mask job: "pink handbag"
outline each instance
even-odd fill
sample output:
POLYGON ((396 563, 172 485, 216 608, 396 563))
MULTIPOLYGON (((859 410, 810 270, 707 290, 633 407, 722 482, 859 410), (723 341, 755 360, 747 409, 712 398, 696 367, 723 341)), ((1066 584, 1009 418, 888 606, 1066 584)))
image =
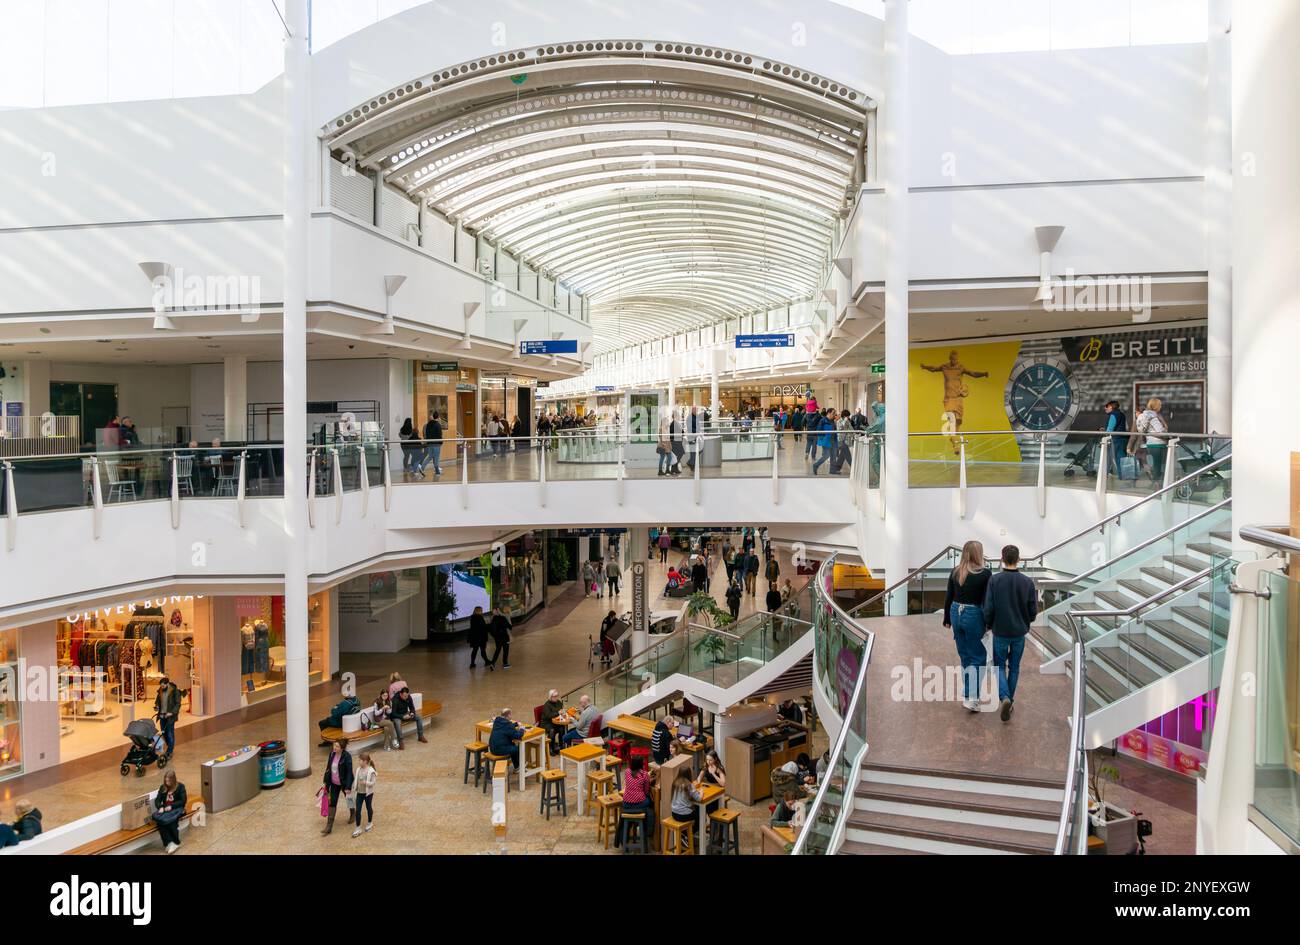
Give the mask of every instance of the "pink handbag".
POLYGON ((323 785, 318 791, 318 795, 320 798, 320 815, 323 817, 328 817, 328 793, 323 785))

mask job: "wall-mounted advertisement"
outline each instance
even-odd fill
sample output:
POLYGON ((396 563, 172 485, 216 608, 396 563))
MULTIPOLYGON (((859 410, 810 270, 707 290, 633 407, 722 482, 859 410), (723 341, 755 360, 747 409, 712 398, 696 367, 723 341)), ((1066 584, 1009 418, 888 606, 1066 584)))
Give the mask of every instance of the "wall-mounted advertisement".
POLYGON ((959 433, 1007 430, 1008 437, 984 437, 967 442, 968 460, 976 450, 980 461, 1017 463, 1022 460, 1021 447, 1032 441, 1025 434, 1058 433, 1057 443, 1069 440, 1070 431, 1102 431, 1106 424, 1104 404, 1117 399, 1132 420, 1153 396, 1162 400, 1161 413, 1173 433, 1204 433, 1206 409, 1206 327, 1181 327, 1105 332, 1086 335, 921 347, 909 351, 909 423, 911 432, 944 433, 948 436, 912 437, 909 451, 913 460, 950 460, 960 451, 959 433))
POLYGON ((486 568, 470 567, 463 563, 451 565, 438 565, 439 569, 446 574, 448 585, 456 601, 456 609, 449 615, 448 620, 468 619, 476 607, 481 607, 486 615, 491 610, 491 582, 490 571, 486 568))

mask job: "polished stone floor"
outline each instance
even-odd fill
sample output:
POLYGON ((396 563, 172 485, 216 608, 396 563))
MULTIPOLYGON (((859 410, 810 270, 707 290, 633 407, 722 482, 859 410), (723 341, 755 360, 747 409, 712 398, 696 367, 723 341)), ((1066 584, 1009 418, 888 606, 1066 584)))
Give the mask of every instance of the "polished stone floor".
MULTIPOLYGON (((469 670, 467 647, 448 650, 414 647, 397 654, 343 653, 342 665, 357 675, 359 693, 365 697, 396 668, 414 688, 441 702, 444 709, 429 728, 427 745, 408 739, 405 752, 373 751, 379 777, 375 803, 376 827, 354 840, 340 818, 331 837, 322 837, 316 796, 326 750, 313 748, 313 778, 290 782, 232 810, 209 815, 207 825, 189 830, 179 853, 604 853, 595 840, 595 818, 576 816, 576 787, 570 783, 570 815, 545 820, 537 811, 540 790, 534 777, 523 794, 512 790, 508 798, 506 838, 500 843, 492 832, 489 797, 462 783, 463 744, 474 736, 473 724, 510 705, 518 717, 529 717, 551 687, 568 692, 595 674, 587 669, 588 643, 608 609, 626 610, 631 604, 628 583, 616 602, 584 596, 578 584, 566 585, 549 605, 516 631, 510 670, 469 670)), ((106 751, 57 770, 38 773, 0 785, 5 808, 25 796, 42 809, 47 829, 158 787, 156 771, 141 779, 120 777, 116 767, 126 748, 125 738, 120 751, 106 751)), ((237 746, 283 736, 284 714, 259 705, 231 719, 201 721, 182 730, 174 767, 194 798, 200 795, 199 763, 237 746)), ((742 811, 742 851, 759 851, 759 827, 769 819, 766 801, 742 811)), ((338 697, 333 686, 317 686, 312 693, 312 718, 324 717, 338 697)), ((744 598, 742 615, 762 608, 760 597, 744 598)), ((662 565, 653 565, 652 588, 662 588, 662 565)), ((824 735, 819 733, 815 747, 825 748, 824 735)))

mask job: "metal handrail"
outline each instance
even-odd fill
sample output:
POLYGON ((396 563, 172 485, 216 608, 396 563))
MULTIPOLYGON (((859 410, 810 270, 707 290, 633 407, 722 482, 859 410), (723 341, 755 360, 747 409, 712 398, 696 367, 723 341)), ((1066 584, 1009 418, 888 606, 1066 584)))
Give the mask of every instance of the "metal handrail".
POLYGON ((960 554, 961 548, 950 544, 923 564, 909 571, 906 576, 857 605, 850 611, 850 615, 855 615, 868 606, 882 599, 900 587, 904 587, 915 577, 930 569, 939 559, 954 553, 960 554))
POLYGON ((1230 440, 1231 436, 1215 433, 1206 433, 1202 434, 1169 432, 1161 433, 1151 433, 1136 431, 1115 431, 1070 429, 1054 431, 1006 430, 978 431, 909 431, 909 437, 925 437, 998 436, 1035 437, 1051 436, 1072 437, 1107 436, 1122 437, 1150 437, 1155 439, 1218 440, 1230 440))
POLYGON ((1194 472, 1160 489, 1145 496, 1125 509, 1112 514, 1041 552, 1035 556, 1021 559, 1025 562, 1043 559, 1048 554, 1111 523, 1119 521, 1122 517, 1131 513, 1137 508, 1176 489, 1181 486, 1193 481, 1206 472, 1231 461, 1233 454, 1229 454, 1199 468, 1194 472))
POLYGON ((1221 565, 1212 565, 1126 608, 1082 611, 1068 610, 1067 617, 1072 624, 1074 618, 1131 617, 1141 610, 1197 583, 1209 576, 1221 565))
POLYGON ((1246 525, 1239 528, 1238 533, 1243 540, 1268 547, 1279 551, 1291 554, 1300 554, 1300 539, 1290 535, 1290 525, 1246 525))
POLYGON ((1124 550, 1111 559, 1069 579, 1040 579, 1036 582, 1041 586, 1070 586, 1112 565, 1116 562, 1165 538, 1208 515, 1231 504, 1232 498, 1226 498, 1158 534, 1124 550))
MULTIPOLYGON (((831 774, 840 764, 844 753, 851 724, 864 693, 868 668, 874 644, 875 634, 857 625, 856 621, 834 602, 833 595, 826 595, 820 580, 814 587, 814 600, 831 607, 833 617, 839 617, 843 627, 851 631, 864 641, 863 657, 854 689, 843 717, 838 735, 832 748, 824 777, 808 810, 803 827, 792 850, 792 855, 803 855, 811 829, 815 826, 832 780, 831 774)), ((838 553, 832 553, 819 569, 814 578, 819 578, 823 569, 830 568, 829 573, 833 575, 834 562, 838 553)), ((849 802, 846 790, 844 800, 845 809, 849 802)))

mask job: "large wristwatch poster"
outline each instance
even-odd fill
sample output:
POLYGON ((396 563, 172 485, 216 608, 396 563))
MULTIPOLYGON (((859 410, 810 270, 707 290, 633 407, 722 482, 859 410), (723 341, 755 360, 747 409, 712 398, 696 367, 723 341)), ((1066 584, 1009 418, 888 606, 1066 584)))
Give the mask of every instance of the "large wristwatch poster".
POLYGON ((962 434, 1006 430, 1008 436, 965 437, 967 460, 1020 463, 1022 447, 1032 442, 1033 434, 1050 433, 1058 443, 1072 432, 1106 430, 1105 403, 1116 399, 1131 421, 1152 396, 1162 400, 1162 416, 1173 433, 1205 433, 1206 328, 1202 324, 1157 329, 1105 331, 1082 335, 912 347, 909 362, 909 425, 911 433, 931 433, 939 435, 911 438, 910 458, 950 461, 961 452, 962 434))

